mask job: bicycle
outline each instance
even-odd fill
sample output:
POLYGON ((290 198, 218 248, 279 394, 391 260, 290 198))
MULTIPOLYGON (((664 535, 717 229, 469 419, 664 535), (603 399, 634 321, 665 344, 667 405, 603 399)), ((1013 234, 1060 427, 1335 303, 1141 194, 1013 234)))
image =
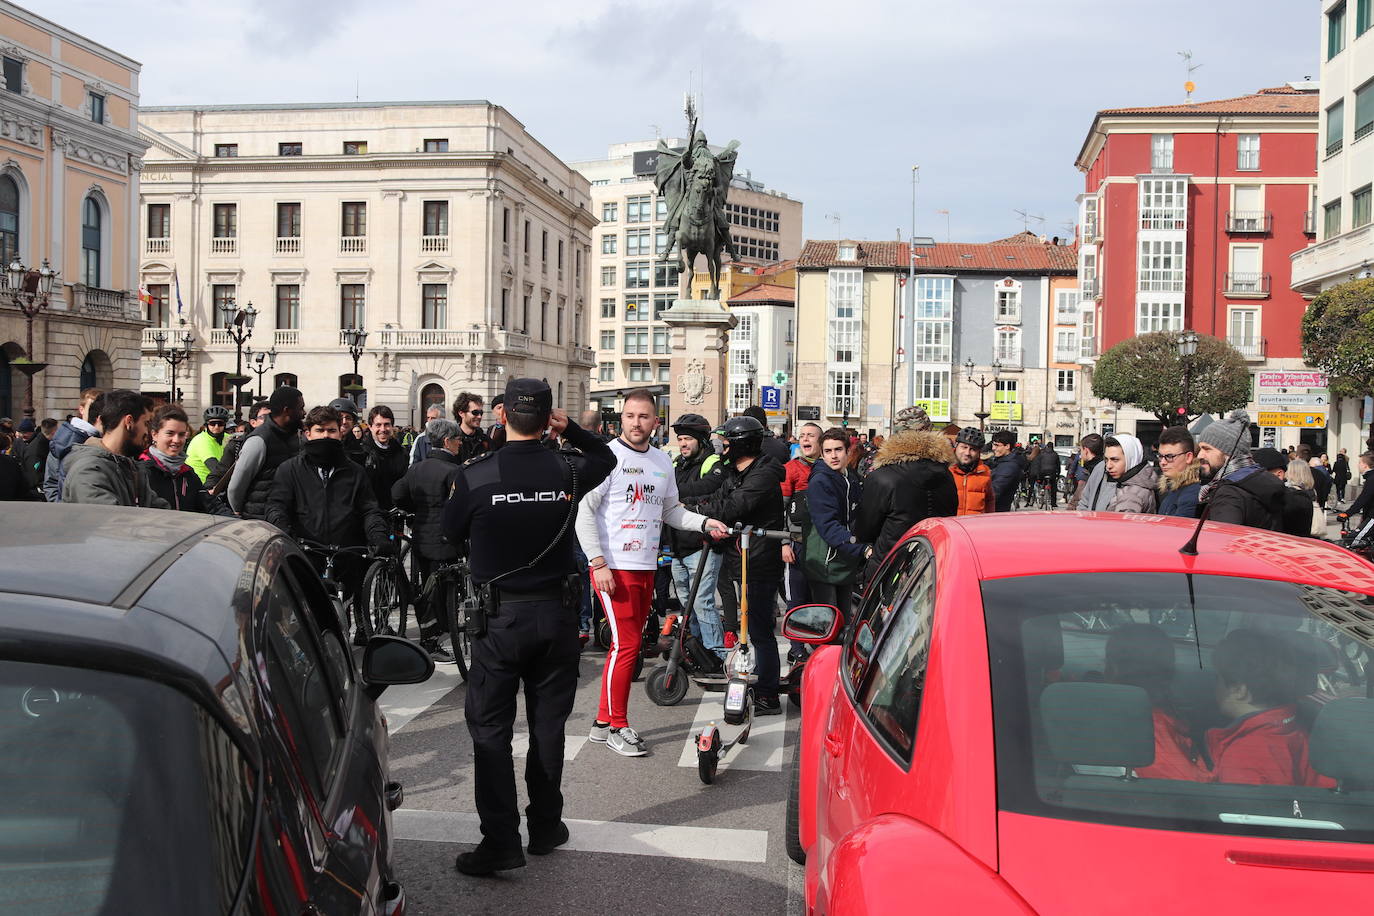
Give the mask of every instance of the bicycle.
POLYGON ((418 619, 420 601, 437 601, 437 608, 450 635, 451 651, 461 679, 466 681, 468 674, 467 660, 471 657, 471 639, 468 629, 468 621, 476 614, 478 598, 476 587, 472 580, 470 567, 464 559, 453 562, 438 564, 419 591, 416 609, 418 619))
POLYGON ((355 602, 359 616, 368 621, 372 633, 404 636, 406 628, 406 609, 410 602, 410 581, 403 564, 403 556, 399 551, 391 556, 373 556, 375 561, 368 568, 355 602), (393 614, 397 621, 397 626, 393 629, 392 622, 393 614))
POLYGON ((1034 486, 1034 508, 1038 510, 1047 511, 1051 508, 1051 501, 1050 496, 1053 483, 1047 479, 1037 480, 1034 486))
MULTIPOLYGON (((413 605, 413 597, 421 594, 426 584, 420 576, 419 566, 415 559, 412 536, 406 534, 406 528, 414 518, 413 514, 399 508, 394 508, 386 512, 393 541, 398 545, 395 558, 397 579, 404 579, 403 600, 399 605, 395 634, 407 638, 408 622, 408 609, 413 605)), ((415 613, 418 626, 418 606, 415 613)))
POLYGON ((353 633, 355 645, 359 644, 359 635, 363 644, 375 634, 365 614, 358 609, 358 595, 351 601, 345 601, 343 594, 343 584, 337 577, 335 569, 337 557, 342 554, 347 554, 368 557, 373 555, 370 547, 347 547, 336 545, 328 545, 306 539, 300 539, 299 544, 307 554, 313 554, 324 558, 325 568, 319 575, 335 606, 336 613, 345 631, 353 633))

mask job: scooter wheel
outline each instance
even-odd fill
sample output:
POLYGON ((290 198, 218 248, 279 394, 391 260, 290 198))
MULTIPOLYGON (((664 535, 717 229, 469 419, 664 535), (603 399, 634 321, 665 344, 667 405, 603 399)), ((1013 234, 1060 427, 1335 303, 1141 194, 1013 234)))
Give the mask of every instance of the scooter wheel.
POLYGON ((598 624, 595 629, 595 639, 599 647, 607 651, 611 647, 612 641, 611 630, 609 624, 603 619, 598 624))
POLYGON ((688 690, 688 678, 685 671, 680 666, 674 674, 671 683, 668 682, 668 666, 660 665, 653 668, 649 673, 645 682, 646 692, 653 703, 660 706, 675 706, 684 699, 688 690))
POLYGON ((709 732, 699 736, 697 743, 697 752, 699 777, 704 784, 708 785, 712 784, 717 771, 722 743, 718 729, 711 728, 709 732))

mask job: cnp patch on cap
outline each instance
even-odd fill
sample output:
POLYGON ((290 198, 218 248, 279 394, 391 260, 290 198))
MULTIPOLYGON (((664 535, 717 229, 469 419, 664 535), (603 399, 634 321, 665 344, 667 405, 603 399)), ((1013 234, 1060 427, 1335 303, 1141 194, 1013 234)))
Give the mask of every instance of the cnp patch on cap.
POLYGON ((507 412, 534 415, 549 413, 552 408, 552 393, 549 385, 540 379, 530 378, 513 378, 507 383, 504 393, 504 407, 507 412))

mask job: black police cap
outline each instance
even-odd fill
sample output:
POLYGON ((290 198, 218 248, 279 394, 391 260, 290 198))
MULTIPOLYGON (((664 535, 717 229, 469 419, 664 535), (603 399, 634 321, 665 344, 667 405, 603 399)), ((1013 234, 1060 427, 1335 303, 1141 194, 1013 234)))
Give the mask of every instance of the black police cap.
POLYGON ((530 378, 513 378, 507 383, 504 393, 504 407, 507 413, 538 415, 550 413, 552 407, 552 394, 549 384, 540 379, 530 378))

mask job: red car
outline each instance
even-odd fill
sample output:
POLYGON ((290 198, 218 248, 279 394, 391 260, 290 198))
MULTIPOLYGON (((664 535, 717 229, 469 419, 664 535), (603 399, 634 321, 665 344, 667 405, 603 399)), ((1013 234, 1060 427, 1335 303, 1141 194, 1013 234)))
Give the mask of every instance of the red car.
POLYGON ((805 864, 808 911, 844 915, 924 912, 994 914, 1315 913, 1363 910, 1374 890, 1374 565, 1328 543, 1221 524, 1204 524, 1196 556, 1181 554, 1195 523, 1164 517, 1019 513, 930 520, 915 526, 884 561, 839 645, 830 645, 835 610, 811 605, 789 613, 784 632, 817 644, 803 675, 800 740, 788 809, 788 853, 805 864))

